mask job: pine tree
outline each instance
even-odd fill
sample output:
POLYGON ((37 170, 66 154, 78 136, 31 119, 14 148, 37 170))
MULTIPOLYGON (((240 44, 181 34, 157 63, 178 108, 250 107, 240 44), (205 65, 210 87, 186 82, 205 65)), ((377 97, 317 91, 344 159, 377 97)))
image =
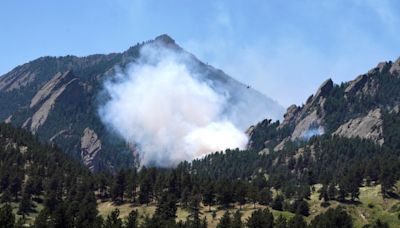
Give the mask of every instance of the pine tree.
POLYGON ((158 201, 156 210, 154 216, 155 218, 160 220, 161 221, 175 221, 177 208, 177 203, 175 197, 167 192, 163 192, 160 200, 158 201))
POLYGON ((15 224, 15 216, 12 211, 12 206, 11 208, 10 204, 7 203, 1 207, 0 210, 0 228, 13 228, 15 224))
POLYGON ((379 219, 378 219, 369 227, 374 228, 389 228, 389 227, 388 223, 384 222, 379 219))
POLYGON ((301 215, 296 214, 293 218, 290 219, 288 223, 288 227, 293 228, 307 228, 307 224, 304 219, 301 215))
POLYGON ((211 211, 211 207, 214 203, 215 201, 215 197, 214 186, 210 181, 208 185, 207 184, 203 191, 203 202, 206 207, 207 205, 209 209, 209 213, 211 211))
POLYGON ((272 209, 282 211, 283 209, 283 207, 284 199, 282 195, 277 195, 275 199, 273 201, 272 206, 271 204, 272 208, 272 209))
POLYGON ((127 191, 126 189, 129 198, 130 198, 132 203, 136 202, 135 201, 136 196, 137 178, 137 173, 136 169, 134 169, 129 172, 127 183, 127 191))
POLYGON ((227 228, 231 227, 232 223, 229 211, 227 210, 221 218, 218 225, 217 224, 217 228, 227 228))
POLYGON ((17 201, 18 199, 18 195, 22 188, 22 181, 21 179, 17 174, 12 180, 10 187, 10 191, 14 194, 14 200, 17 201))
POLYGON ((242 218, 242 214, 241 214, 240 210, 238 210, 234 213, 233 218, 231 228, 243 228, 244 226, 244 225, 241 219, 242 218))
POLYGON ((325 184, 323 185, 322 186, 320 190, 319 188, 319 200, 322 200, 323 198, 324 202, 328 202, 329 200, 328 188, 325 184))
POLYGON ((8 187, 2 194, 1 197, 0 201, 2 202, 0 203, 8 203, 12 201, 12 195, 8 187))
POLYGON ((139 203, 141 204, 145 204, 147 205, 150 201, 151 193, 152 189, 150 179, 147 177, 145 177, 140 186, 139 199, 139 203))
POLYGON ((247 223, 246 223, 248 228, 261 228, 259 227, 268 228, 272 228, 274 224, 274 219, 272 213, 267 209, 261 210, 263 209, 259 209, 255 211, 251 214, 251 216, 247 219, 247 223))
POLYGON ((114 181, 111 187, 111 196, 113 201, 119 203, 120 203, 124 202, 124 193, 126 186, 126 178, 124 170, 122 170, 118 172, 118 173, 114 180, 114 181))
POLYGON ((49 227, 48 220, 49 216, 48 215, 47 210, 41 210, 35 220, 33 227, 36 228, 45 228, 49 227))
POLYGON ((228 181, 221 181, 219 184, 218 195, 218 199, 219 203, 223 205, 226 208, 228 208, 233 201, 233 197, 234 195, 231 183, 228 181))
POLYGON ((281 214, 277 219, 276 221, 275 228, 288 228, 287 221, 281 214))
POLYGON ((330 208, 324 213, 317 215, 311 222, 309 226, 309 227, 314 228, 328 228, 332 227, 343 228, 349 228, 353 227, 352 220, 351 216, 347 214, 345 210, 343 210, 343 208, 339 206, 340 207, 338 207, 334 209, 330 208))
POLYGON ((122 220, 119 217, 120 212, 119 211, 117 208, 113 211, 112 211, 110 215, 108 215, 106 220, 105 220, 103 228, 122 228, 123 222, 122 224, 122 220))
POLYGON ((32 204, 31 200, 31 196, 27 193, 25 191, 22 195, 22 197, 21 201, 19 205, 18 213, 23 216, 23 218, 30 212, 32 204))
POLYGON ((235 197, 236 201, 240 204, 240 210, 243 204, 244 205, 246 202, 246 197, 247 191, 246 186, 243 182, 239 181, 241 182, 236 183, 235 190, 235 197))
POLYGON ((255 209, 256 208, 256 204, 259 198, 258 190, 255 186, 251 185, 249 187, 248 196, 250 200, 253 204, 253 208, 255 209))
POLYGON ((202 226, 202 222, 200 218, 201 213, 202 214, 200 210, 200 202, 201 200, 200 195, 195 195, 190 199, 188 207, 189 211, 189 215, 187 220, 187 224, 189 224, 189 226, 194 228, 198 228, 202 226))
POLYGON ((125 225, 126 228, 137 228, 138 226, 138 211, 136 210, 132 210, 129 214, 126 222, 125 225))
POLYGON ((272 200, 272 193, 270 189, 268 188, 264 188, 259 194, 259 202, 261 205, 265 205, 266 206, 270 204, 272 200))

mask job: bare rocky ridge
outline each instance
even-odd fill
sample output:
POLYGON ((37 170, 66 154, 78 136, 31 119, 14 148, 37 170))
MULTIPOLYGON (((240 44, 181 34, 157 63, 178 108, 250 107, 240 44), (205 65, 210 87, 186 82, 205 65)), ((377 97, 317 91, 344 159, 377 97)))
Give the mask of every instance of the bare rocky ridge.
MULTIPOLYGON (((307 140, 309 133, 318 135, 326 133, 351 138, 357 137, 372 140, 378 144, 384 145, 383 130, 383 120, 382 111, 399 112, 400 99, 393 99, 388 103, 384 100, 374 101, 378 99, 382 99, 382 94, 389 92, 392 94, 396 88, 389 88, 393 91, 382 91, 382 83, 390 84, 390 81, 395 81, 393 77, 398 78, 400 75, 400 58, 393 62, 382 62, 366 73, 359 76, 353 80, 342 84, 341 86, 335 85, 331 79, 326 80, 318 89, 315 94, 310 96, 304 105, 300 107, 292 104, 287 110, 283 120, 276 128, 278 130, 290 129, 285 137, 276 139, 274 143, 269 143, 275 139, 266 138, 263 143, 264 147, 279 151, 283 149, 288 142, 294 142, 300 140, 307 140), (332 108, 332 102, 341 102, 346 108, 341 111, 344 115, 338 114, 332 116, 326 110, 326 103, 330 96, 337 96, 329 101, 332 108), (326 130, 328 118, 331 118, 329 127, 336 126, 332 129, 326 130), (365 110, 362 106, 363 102, 367 104, 369 109, 365 110), (332 125, 332 120, 341 121, 332 125), (359 102, 356 107, 352 102, 359 102), (364 110, 358 113, 357 110, 364 110)), ((265 120, 248 129, 248 133, 250 140, 247 148, 253 148, 254 144, 253 136, 256 131, 272 131, 265 126, 265 120)), ((262 148, 259 141, 257 148, 262 148)))
POLYGON ((37 131, 39 127, 43 125, 47 118, 51 110, 54 106, 58 97, 70 86, 74 83, 76 83, 80 80, 74 77, 71 71, 68 71, 63 74, 58 73, 47 83, 38 91, 31 101, 30 108, 31 108, 40 103, 43 102, 43 103, 40 107, 34 114, 28 122, 25 122, 24 125, 28 125, 25 123, 31 122, 30 129, 34 134, 37 131))
POLYGON ((9 77, 1 77, 0 80, 0 91, 10 92, 11 91, 16 90, 22 87, 24 87, 28 85, 34 81, 36 77, 36 75, 34 72, 30 72, 29 70, 29 66, 24 66, 22 67, 18 67, 14 72, 10 72, 7 76, 9 77))

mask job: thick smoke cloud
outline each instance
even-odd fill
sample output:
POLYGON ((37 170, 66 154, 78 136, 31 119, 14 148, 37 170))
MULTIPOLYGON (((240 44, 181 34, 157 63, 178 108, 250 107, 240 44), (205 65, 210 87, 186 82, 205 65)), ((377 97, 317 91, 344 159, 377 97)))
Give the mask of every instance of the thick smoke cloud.
POLYGON ((228 148, 245 148, 248 139, 243 130, 238 128, 238 124, 231 119, 232 113, 239 112, 229 104, 230 93, 221 89, 217 90, 213 89, 213 82, 193 72, 193 65, 188 55, 154 45, 148 45, 141 49, 141 58, 125 70, 118 73, 110 80, 104 83, 105 91, 110 98, 99 110, 102 121, 114 130, 128 142, 139 146, 140 163, 144 165, 172 166, 183 160, 189 160, 212 152, 224 150, 228 148))

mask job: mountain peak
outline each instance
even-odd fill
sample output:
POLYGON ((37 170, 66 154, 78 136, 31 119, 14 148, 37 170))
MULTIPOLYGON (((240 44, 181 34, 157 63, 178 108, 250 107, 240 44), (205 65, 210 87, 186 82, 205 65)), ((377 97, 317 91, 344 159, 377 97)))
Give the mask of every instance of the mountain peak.
POLYGON ((320 87, 318 89, 316 95, 315 93, 315 97, 324 96, 326 96, 330 91, 333 87, 333 82, 331 78, 328 79, 322 83, 320 87))
POLYGON ((164 42, 162 43, 171 44, 175 44, 175 40, 170 37, 170 36, 166 34, 164 34, 157 36, 155 39, 155 41, 164 42))

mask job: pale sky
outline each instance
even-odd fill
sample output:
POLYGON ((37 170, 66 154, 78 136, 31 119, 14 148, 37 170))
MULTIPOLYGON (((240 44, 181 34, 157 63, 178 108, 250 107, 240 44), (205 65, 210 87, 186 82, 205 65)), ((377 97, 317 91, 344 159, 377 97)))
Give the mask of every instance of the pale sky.
POLYGON ((240 81, 257 89, 285 106, 303 103, 309 95, 313 93, 324 80, 330 77, 337 83, 350 80, 374 67, 378 62, 386 60, 396 60, 400 55, 400 1, 392 0, 258 0, 228 0, 224 1, 212 0, 87 0, 37 0, 33 1, 13 0, 1 0, 0 7, 0 74, 4 74, 16 66, 44 55, 59 56, 71 54, 81 56, 98 53, 120 52, 139 42, 149 40, 163 33, 168 34, 187 50, 195 54, 203 61, 223 70, 240 81))

